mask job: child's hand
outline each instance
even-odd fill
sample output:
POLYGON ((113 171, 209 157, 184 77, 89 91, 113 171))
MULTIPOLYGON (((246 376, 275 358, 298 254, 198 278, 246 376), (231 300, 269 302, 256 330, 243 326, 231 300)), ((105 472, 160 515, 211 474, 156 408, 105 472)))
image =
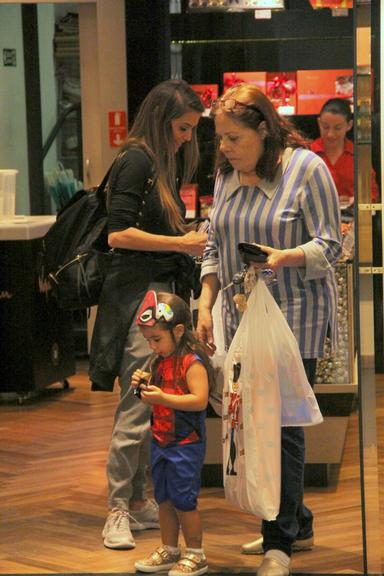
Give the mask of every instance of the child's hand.
POLYGON ((163 394, 162 389, 154 385, 151 384, 141 389, 141 399, 145 404, 152 405, 157 404, 161 404, 163 399, 163 394))
POLYGON ((136 388, 139 384, 141 381, 141 384, 144 379, 147 383, 148 381, 150 376, 150 372, 145 372, 139 369, 137 369, 133 374, 131 378, 131 385, 136 388))

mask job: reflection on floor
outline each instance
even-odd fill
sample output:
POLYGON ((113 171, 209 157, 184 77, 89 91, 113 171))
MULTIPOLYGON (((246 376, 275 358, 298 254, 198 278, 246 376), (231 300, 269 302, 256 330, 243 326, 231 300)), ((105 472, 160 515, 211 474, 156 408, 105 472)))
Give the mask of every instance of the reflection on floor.
MULTIPOLYGON (((20 406, 13 400, 0 402, 0 428, 2 437, 0 471, 2 486, 0 536, 0 574, 129 574, 134 572, 134 561, 146 555, 158 544, 159 533, 155 530, 136 533, 137 548, 130 551, 116 551, 103 548, 101 533, 107 511, 105 465, 114 409, 118 393, 91 393, 85 370, 70 379, 70 388, 65 390, 55 387, 43 390, 40 395, 20 406)), ((305 502, 314 511, 316 545, 312 551, 294 554, 291 570, 297 574, 354 574, 363 573, 358 452, 357 415, 353 414, 350 419, 342 466, 335 475, 332 485, 326 488, 307 488, 305 502)), ((257 537, 260 523, 256 518, 234 509, 225 502, 222 488, 203 488, 200 503, 205 532, 205 546, 211 572, 218 574, 255 574, 262 557, 240 555, 241 544, 257 537)))

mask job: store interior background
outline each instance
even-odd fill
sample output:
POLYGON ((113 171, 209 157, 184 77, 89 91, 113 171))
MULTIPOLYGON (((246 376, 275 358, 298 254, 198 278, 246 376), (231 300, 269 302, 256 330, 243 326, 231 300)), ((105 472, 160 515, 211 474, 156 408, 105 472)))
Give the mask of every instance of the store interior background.
MULTIPOLYGON (((359 42, 369 43, 371 22, 376 26, 372 36, 372 61, 377 79, 381 63, 377 56, 380 37, 380 17, 379 2, 372 4, 373 15, 368 17, 365 6, 358 17, 358 6, 337 18, 327 9, 314 11, 307 0, 286 0, 287 11, 273 14, 272 19, 255 21, 253 13, 200 13, 187 11, 187 2, 160 2, 156 0, 125 0, 126 78, 115 77, 109 87, 111 93, 126 81, 128 98, 125 106, 130 120, 147 92, 159 81, 178 74, 192 84, 216 83, 223 89, 223 72, 259 71, 286 72, 298 70, 341 69, 356 69, 360 54, 355 50, 356 28, 360 27, 359 42)), ((62 154, 63 140, 56 139, 42 162, 41 148, 57 120, 59 95, 54 46, 55 24, 69 13, 78 14, 78 3, 15 3, 0 1, 0 49, 16 48, 17 65, 13 67, 0 66, 0 167, 18 168, 16 214, 55 214, 55 204, 44 190, 44 173, 54 169, 62 154), (34 30, 38 36, 38 52, 25 51, 25 37, 33 37, 34 30)), ((373 400, 375 390, 374 373, 383 373, 383 278, 355 275, 354 303, 355 341, 358 357, 355 382, 359 381, 360 391, 354 406, 360 418, 360 453, 354 455, 357 464, 361 462, 362 495, 362 518, 361 551, 369 573, 382 573, 382 559, 380 555, 380 519, 377 509, 384 510, 383 492, 378 493, 378 485, 384 486, 383 471, 378 469, 378 459, 384 447, 376 445, 376 406, 373 400), (375 359, 375 365, 368 370, 360 358, 375 359), (373 393, 367 397, 362 389, 366 381, 373 393), (378 520, 372 523, 376 509, 378 520), (369 459, 364 449, 366 441, 369 459)), ((211 155, 213 137, 210 125, 205 118, 200 128, 205 161, 199 175, 200 193, 212 192, 211 155)), ((101 166, 89 176, 85 165, 78 167, 78 157, 71 166, 86 185, 96 184, 101 172, 105 170, 117 149, 110 148, 101 158, 101 166)), ((76 352, 80 362, 86 362, 88 346, 86 315, 75 316, 76 352)), ((377 121, 373 130, 372 162, 381 183, 380 126, 377 121)), ((317 135, 315 115, 296 116, 293 120, 310 138, 317 135)), ((372 97, 373 110, 377 118, 380 110, 380 95, 377 90, 372 97)), ((382 265, 382 254, 380 250, 381 263, 360 260, 357 252, 354 261, 366 265, 382 265)), ((377 218, 368 223, 369 232, 380 226, 377 218)), ((18 410, 28 411, 31 405, 26 401, 18 410)), ((78 142, 69 151, 80 150, 82 143, 78 142)), ((371 54, 369 47, 361 45, 361 51, 371 54)), ((322 496, 326 507, 327 489, 322 496)), ((354 505, 361 507, 359 496, 354 505)), ((35 408, 39 398, 32 400, 35 408)), ((112 109, 122 108, 117 104, 112 109)))

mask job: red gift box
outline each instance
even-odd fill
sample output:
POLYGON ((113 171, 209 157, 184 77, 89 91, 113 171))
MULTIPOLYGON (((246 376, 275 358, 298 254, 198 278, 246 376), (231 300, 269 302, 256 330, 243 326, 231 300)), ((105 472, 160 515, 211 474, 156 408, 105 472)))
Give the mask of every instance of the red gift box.
POLYGON ((198 184, 185 184, 181 187, 180 192, 180 197, 185 205, 186 211, 185 217, 189 219, 196 218, 197 214, 198 192, 198 184))
POLYGON ((340 8, 353 8, 353 0, 310 0, 310 5, 311 3, 312 8, 316 9, 327 8, 335 9, 340 8))
POLYGON ((230 88, 236 85, 245 83, 250 84, 255 84, 264 94, 266 91, 266 72, 224 72, 223 93, 224 93, 230 88))
POLYGON ((215 101, 218 97, 218 93, 219 89, 218 84, 192 84, 191 86, 194 91, 198 94, 206 110, 210 109, 213 101, 215 101))
POLYGON ((297 114, 318 114, 321 108, 326 101, 331 98, 338 97, 347 98, 353 101, 353 69, 335 69, 331 70, 305 70, 297 71, 297 114))

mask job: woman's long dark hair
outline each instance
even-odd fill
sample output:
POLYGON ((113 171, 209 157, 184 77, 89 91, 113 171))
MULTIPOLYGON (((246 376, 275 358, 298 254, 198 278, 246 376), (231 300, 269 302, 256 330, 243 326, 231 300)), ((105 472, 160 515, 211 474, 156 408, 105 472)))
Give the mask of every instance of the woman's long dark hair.
MULTIPOLYGON (((167 80, 155 86, 148 94, 140 106, 127 139, 126 148, 131 145, 142 146, 147 152, 154 163, 158 188, 162 205, 166 212, 171 226, 176 231, 183 231, 182 219, 175 199, 177 182, 177 165, 174 141, 171 122, 179 118, 188 112, 194 111, 200 114, 204 111, 204 107, 197 93, 183 80, 167 80)), ((182 165, 182 183, 190 183, 197 169, 199 158, 199 153, 196 130, 193 130, 192 140, 183 144, 182 165)))
MULTIPOLYGON (((265 121, 267 134, 264 140, 264 151, 255 168, 257 176, 273 182, 280 160, 281 154, 286 147, 298 148, 300 147, 309 148, 309 143, 286 119, 278 114, 269 98, 252 84, 240 84, 230 89, 222 96, 221 101, 232 100, 253 107, 236 107, 229 111, 219 106, 215 109, 224 114, 228 114, 234 122, 256 131, 262 121, 265 121)), ((232 166, 218 147, 216 159, 216 168, 225 173, 233 170, 232 166)))
MULTIPOLYGON (((157 292, 157 303, 167 303, 173 312, 173 318, 171 322, 167 322, 164 320, 157 321, 156 326, 160 326, 162 329, 170 331, 175 343, 174 362, 174 374, 178 374, 179 362, 181 357, 189 353, 197 354, 208 374, 208 381, 210 388, 213 383, 214 373, 212 365, 209 357, 193 331, 192 317, 190 309, 184 300, 175 294, 163 292, 157 292), (177 343, 172 330, 177 324, 182 324, 185 328, 184 333, 177 343)), ((155 357, 151 365, 151 372, 152 380, 155 381, 157 368, 161 360, 159 357, 155 357)))

